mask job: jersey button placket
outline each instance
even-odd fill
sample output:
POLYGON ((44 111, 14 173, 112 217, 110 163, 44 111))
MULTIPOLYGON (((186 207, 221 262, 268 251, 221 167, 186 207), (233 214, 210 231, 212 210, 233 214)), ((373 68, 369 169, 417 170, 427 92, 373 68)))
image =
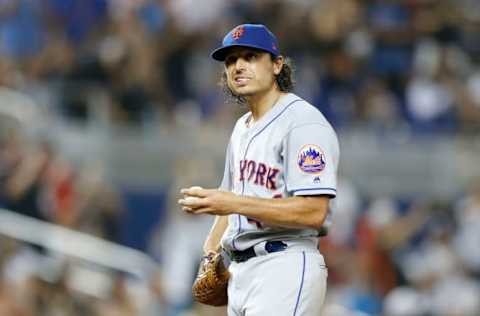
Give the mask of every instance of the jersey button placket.
MULTIPOLYGON (((250 132, 251 131, 247 130, 245 132, 241 134, 240 138, 239 147, 239 158, 240 160, 238 161, 239 165, 242 161, 246 159, 246 152, 250 136, 250 132)), ((240 194, 245 196, 245 179, 240 180, 240 174, 239 176, 240 194)), ((241 234, 242 228, 242 218, 239 214, 238 217, 238 224, 237 222, 238 228, 237 235, 241 234)))
MULTIPOLYGON (((247 159, 247 155, 248 145, 250 137, 251 132, 250 130, 246 130, 241 136, 240 143, 239 157, 241 162, 247 159)), ((247 176, 246 172, 249 170, 245 169, 245 172, 244 177, 240 183, 241 187, 241 194, 245 196, 246 186, 245 188, 246 183, 245 178, 246 180, 247 176)), ((242 162, 245 163, 247 162, 242 162)))

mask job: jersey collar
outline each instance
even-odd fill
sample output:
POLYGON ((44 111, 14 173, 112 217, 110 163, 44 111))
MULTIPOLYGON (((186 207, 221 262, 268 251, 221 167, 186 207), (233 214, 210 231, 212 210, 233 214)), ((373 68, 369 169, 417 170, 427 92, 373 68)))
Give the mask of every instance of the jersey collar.
MULTIPOLYGON (((262 129, 278 116, 289 104, 296 99, 299 99, 299 97, 292 93, 288 93, 288 94, 281 96, 277 102, 256 122, 249 126, 250 131, 256 131, 262 129)), ((247 127, 248 123, 252 116, 251 111, 246 117, 244 122, 247 127)))

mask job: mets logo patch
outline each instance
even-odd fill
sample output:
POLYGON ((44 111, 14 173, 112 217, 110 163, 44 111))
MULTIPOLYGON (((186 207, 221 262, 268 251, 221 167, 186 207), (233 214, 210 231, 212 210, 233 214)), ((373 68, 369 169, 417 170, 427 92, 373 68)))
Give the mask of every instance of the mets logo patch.
POLYGON ((324 169, 326 165, 325 156, 322 150, 318 146, 309 144, 302 147, 299 153, 297 162, 299 167, 303 172, 311 174, 315 174, 319 173, 324 169))

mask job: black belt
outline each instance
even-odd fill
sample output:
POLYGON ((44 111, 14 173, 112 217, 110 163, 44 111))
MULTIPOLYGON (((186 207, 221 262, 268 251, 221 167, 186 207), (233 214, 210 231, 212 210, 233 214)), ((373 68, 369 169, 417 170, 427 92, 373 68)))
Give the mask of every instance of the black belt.
MULTIPOLYGON (((244 262, 258 255, 255 252, 254 247, 251 247, 241 251, 233 251, 229 252, 230 259, 233 261, 238 262, 244 262)), ((267 253, 270 253, 282 251, 286 249, 288 245, 281 241, 267 241, 265 244, 265 249, 267 253)))

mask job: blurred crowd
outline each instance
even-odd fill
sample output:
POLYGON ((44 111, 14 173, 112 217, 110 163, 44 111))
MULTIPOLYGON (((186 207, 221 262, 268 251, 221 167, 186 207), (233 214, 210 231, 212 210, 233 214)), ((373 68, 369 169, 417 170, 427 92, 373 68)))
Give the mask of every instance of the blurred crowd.
POLYGON ((237 24, 248 22, 261 22, 269 26, 280 39, 281 50, 295 62, 298 82, 297 92, 320 108, 338 129, 359 124, 378 130, 404 129, 416 133, 439 133, 476 132, 480 119, 480 79, 479 62, 480 4, 474 0, 391 0, 299 1, 289 0, 231 1, 209 0, 200 5, 192 0, 2 0, 0 4, 0 85, 22 92, 32 97, 38 105, 68 118, 84 121, 92 117, 110 122, 138 124, 168 122, 177 111, 193 108, 207 121, 222 112, 224 101, 216 86, 221 68, 209 59, 209 53, 227 31, 237 24))
POLYGON ((358 194, 358 190, 349 181, 342 179, 339 186, 339 193, 333 219, 334 227, 328 237, 321 239, 320 248, 326 257, 329 268, 329 289, 326 315, 333 315, 438 316, 480 315, 480 258, 478 248, 480 240, 480 182, 475 182, 466 190, 461 192, 455 200, 437 199, 427 199, 420 197, 404 199, 392 196, 379 196, 366 199, 358 194))
MULTIPOLYGON (((0 133, 0 207, 16 213, 119 243, 119 221, 123 211, 121 199, 115 190, 102 176, 101 167, 76 168, 47 140, 30 139, 17 127, 11 126, 0 133)), ((78 291, 81 287, 78 277, 97 285, 95 273, 87 274, 62 253, 46 248, 41 243, 33 244, 23 240, 10 238, 9 234, 3 229, 0 234, 0 316, 65 315, 134 315, 131 304, 125 296, 124 276, 119 272, 111 271, 102 278, 108 285, 103 292, 100 287, 96 290, 100 295, 95 300, 93 296, 78 291), (124 309, 129 312, 115 314, 115 310, 124 309)), ((2 127, 9 125, 5 120, 0 120, 2 127)), ((42 238, 48 240, 49 236, 42 238)))
MULTIPOLYGON (((33 241, 26 235, 12 234, 11 230, 0 224, 0 316, 53 316, 57 315, 126 316, 170 316, 181 315, 192 308, 190 288, 202 254, 202 244, 212 222, 209 216, 199 218, 179 212, 176 205, 180 188, 199 183, 207 187, 215 187, 221 173, 212 159, 206 160, 197 159, 193 164, 177 161, 173 178, 167 191, 168 202, 157 207, 159 213, 169 213, 153 225, 153 232, 144 232, 148 239, 145 251, 157 264, 150 270, 143 266, 134 267, 148 278, 140 278, 128 271, 105 265, 101 258, 75 257, 51 246, 47 241, 51 238, 64 238, 59 232, 52 232, 33 241)), ((51 141, 27 134, 21 125, 12 124, 11 118, 0 117, 0 203, 0 221, 2 221, 5 210, 119 244, 129 243, 125 236, 129 230, 134 230, 128 216, 144 217, 143 202, 132 205, 133 209, 127 210, 127 199, 119 184, 112 184, 105 176, 101 164, 93 164, 89 161, 82 165, 76 164, 65 157, 51 141)), ((202 306, 196 306, 201 315, 223 315, 223 309, 202 311, 202 306)), ((98 248, 88 239, 67 247, 98 248)), ((109 249, 96 248, 98 254, 108 256, 109 249)), ((145 231, 148 227, 135 227, 136 231, 145 231)), ((22 225, 23 221, 19 221, 9 225, 22 225)), ((115 260, 128 260, 118 256, 115 260)))
MULTIPOLYGON (((230 127, 238 110, 227 105, 217 84, 223 67, 209 59, 209 54, 228 30, 243 22, 264 23, 279 37, 282 52, 293 60, 296 71, 297 93, 317 106, 340 132, 356 126, 378 135, 399 131, 415 137, 422 135, 477 136, 480 124, 480 4, 475 0, 228 0, 15 0, 0 0, 0 207, 25 215, 122 244, 121 223, 126 217, 125 198, 105 174, 103 163, 81 163, 69 160, 47 135, 28 135, 8 117, 33 122, 40 113, 45 119, 83 126, 126 126, 130 128, 189 128, 201 125, 230 127)), ((421 196, 364 196, 346 178, 340 181, 332 231, 320 244, 329 268, 329 287, 325 316, 480 316, 480 184, 474 183, 468 188, 459 188, 455 199, 426 200, 421 196)), ((76 288, 84 275, 71 267, 68 260, 47 249, 2 236, 0 240, 0 316, 111 315, 224 315, 223 309, 209 310, 191 304, 190 287, 211 218, 192 218, 175 211, 178 188, 194 184, 215 188, 223 169, 210 160, 186 161, 179 159, 172 172, 165 208, 168 215, 158 223, 150 238, 147 253, 158 260, 160 271, 140 288, 125 273, 109 271, 106 289, 98 298, 83 294, 76 288)))

